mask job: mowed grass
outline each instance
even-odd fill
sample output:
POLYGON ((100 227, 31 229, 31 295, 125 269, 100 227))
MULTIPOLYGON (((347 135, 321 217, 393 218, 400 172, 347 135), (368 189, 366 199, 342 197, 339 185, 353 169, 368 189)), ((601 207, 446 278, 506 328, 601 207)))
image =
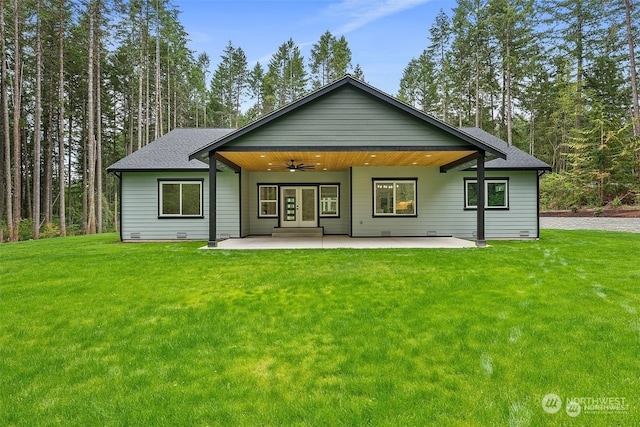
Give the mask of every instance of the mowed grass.
POLYGON ((249 425, 457 425, 461 426, 630 425, 640 424, 640 234, 575 231, 544 231, 540 241, 490 242, 490 248, 447 250, 352 250, 198 251, 202 243, 121 244, 113 234, 0 245, 0 425, 249 425), (553 415, 545 412, 540 401, 548 392, 567 397, 624 397, 627 411, 568 416, 564 408, 553 415))

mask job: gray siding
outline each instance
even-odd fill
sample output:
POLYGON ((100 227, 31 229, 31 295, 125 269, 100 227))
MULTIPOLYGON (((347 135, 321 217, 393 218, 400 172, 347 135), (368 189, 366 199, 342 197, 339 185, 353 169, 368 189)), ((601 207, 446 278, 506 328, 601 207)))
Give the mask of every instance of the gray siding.
POLYGON ((249 220, 249 235, 267 235, 272 233, 274 227, 278 226, 278 218, 258 218, 258 184, 298 185, 309 184, 321 184, 325 183, 340 184, 340 218, 320 218, 319 225, 323 227, 325 234, 348 234, 350 214, 349 203, 349 172, 305 172, 295 173, 285 172, 281 173, 273 172, 265 172, 261 173, 249 173, 247 193, 249 199, 247 204, 248 208, 242 210, 248 212, 249 220))
MULTIPOLYGON (((475 178, 475 172, 450 172, 442 175, 437 168, 407 168, 390 167, 386 168, 353 168, 353 236, 358 237, 387 235, 400 236, 450 235, 470 239, 475 238, 476 224, 476 210, 464 210, 464 177, 475 178), (409 217, 385 218, 373 217, 373 199, 372 178, 417 178, 417 217, 409 217)), ((497 172, 488 171, 486 177, 509 177, 509 210, 486 210, 485 219, 486 239, 538 237, 537 221, 537 171, 497 172)))
MULTIPOLYGON (((487 239, 531 237, 538 238, 538 216, 537 171, 487 171, 486 178, 509 178, 509 210, 503 210, 485 209, 485 233, 487 239)), ((464 210, 464 178, 475 178, 475 172, 450 172, 434 177, 434 185, 438 187, 431 196, 432 203, 430 211, 430 216, 435 219, 428 225, 442 234, 449 234, 465 238, 475 238, 476 227, 476 210, 464 210)))
MULTIPOLYGON (((217 237, 240 237, 240 175, 231 171, 227 171, 222 173, 217 173, 216 179, 217 183, 216 223, 217 233, 217 237)), ((206 213, 208 219, 208 210, 206 213)))
POLYGON ((225 148, 255 146, 329 146, 459 146, 468 144, 434 127, 425 126, 425 122, 407 114, 390 105, 349 87, 344 87, 302 107, 289 113, 284 117, 277 119, 226 145, 225 148))
MULTIPOLYGON (((207 240, 209 236, 208 228, 209 208, 208 198, 209 190, 208 174, 204 172, 123 172, 122 177, 122 192, 121 197, 122 209, 121 232, 123 240, 173 240, 178 239, 178 235, 185 233, 188 240, 207 240), (182 219, 158 218, 158 179, 203 179, 203 186, 204 198, 203 202, 204 218, 182 219)), ((217 177, 218 182, 217 225, 218 235, 225 234, 235 237, 239 237, 238 188, 238 179, 236 174, 230 173, 219 173, 217 177)))
POLYGON ((352 207, 353 211, 353 223, 352 236, 357 237, 369 237, 386 235, 397 236, 426 236, 426 209, 429 191, 425 188, 429 180, 429 176, 436 169, 432 168, 404 167, 359 167, 353 169, 352 207), (372 178, 417 178, 417 200, 416 204, 418 217, 373 217, 373 189, 372 178))
POLYGON ((241 209, 241 230, 240 237, 247 237, 250 233, 250 205, 251 193, 249 189, 249 172, 245 171, 240 172, 241 209))

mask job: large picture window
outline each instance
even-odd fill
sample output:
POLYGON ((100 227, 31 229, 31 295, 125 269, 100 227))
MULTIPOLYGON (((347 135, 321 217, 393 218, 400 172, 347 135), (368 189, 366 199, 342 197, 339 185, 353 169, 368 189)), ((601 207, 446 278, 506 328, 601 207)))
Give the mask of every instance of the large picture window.
POLYGON ((323 217, 339 217, 339 185, 335 184, 335 185, 319 185, 320 199, 320 215, 323 217))
POLYGON ((272 217, 278 217, 278 185, 258 185, 258 192, 259 196, 258 205, 259 209, 258 216, 267 218, 272 217))
POLYGON ((203 196, 203 180, 191 181, 170 181, 159 181, 159 217, 203 217, 203 208, 202 204, 203 196))
POLYGON ((406 180, 373 179, 374 206, 373 212, 374 216, 417 216, 416 203, 416 179, 406 180))
MULTIPOLYGON (((504 178, 498 179, 485 179, 485 208, 490 209, 508 209, 509 205, 508 200, 508 179, 504 178)), ((465 209, 477 209, 478 196, 477 179, 465 179, 465 209)))

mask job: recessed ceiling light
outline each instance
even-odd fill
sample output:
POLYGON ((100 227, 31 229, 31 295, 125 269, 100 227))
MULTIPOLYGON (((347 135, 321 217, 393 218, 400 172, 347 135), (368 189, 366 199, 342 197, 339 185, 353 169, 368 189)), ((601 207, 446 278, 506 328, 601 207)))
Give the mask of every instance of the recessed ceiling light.
POLYGON ((265 158, 266 156, 264 154, 259 156, 262 158, 265 158))
POLYGON ((367 162, 365 162, 364 165, 369 165, 369 163, 367 162))
POLYGON ((318 154, 319 155, 315 155, 316 158, 320 158, 322 156, 318 154))
POLYGON ((426 158, 431 157, 433 156, 430 154, 428 154, 424 157, 428 157, 426 158))
POLYGON ((371 157, 374 158, 378 155, 375 154, 372 154, 371 157))
POLYGON ((268 163, 269 167, 270 166, 274 164, 271 162, 268 163))
POLYGON ((416 165, 417 165, 417 162, 414 162, 411 164, 416 165))
POLYGON ((323 168, 324 171, 327 171, 327 168, 323 168))

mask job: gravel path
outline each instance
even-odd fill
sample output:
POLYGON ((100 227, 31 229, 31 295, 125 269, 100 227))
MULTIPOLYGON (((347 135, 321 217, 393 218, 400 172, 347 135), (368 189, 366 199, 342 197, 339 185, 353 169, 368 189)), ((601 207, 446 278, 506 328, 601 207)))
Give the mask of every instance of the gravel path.
POLYGON ((591 217, 540 217, 540 227, 543 229, 565 229, 569 230, 582 229, 617 231, 640 233, 640 218, 591 217))

